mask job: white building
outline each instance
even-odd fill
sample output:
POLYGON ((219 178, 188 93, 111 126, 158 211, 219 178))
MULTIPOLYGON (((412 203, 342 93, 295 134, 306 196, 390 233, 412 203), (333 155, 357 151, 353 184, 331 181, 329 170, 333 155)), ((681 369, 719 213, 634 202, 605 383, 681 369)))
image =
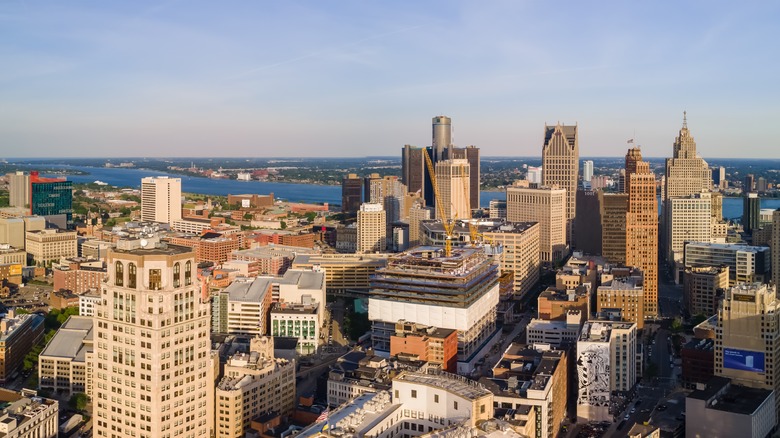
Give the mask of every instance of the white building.
POLYGON ((88 316, 71 316, 59 329, 55 335, 49 342, 39 356, 38 366, 39 388, 52 391, 62 391, 72 394, 76 392, 82 392, 92 396, 91 388, 92 376, 91 369, 88 369, 88 356, 93 350, 93 319, 88 316))
POLYGON ((710 193, 701 193, 692 196, 669 199, 666 204, 666 222, 669 226, 666 235, 667 261, 681 263, 683 258, 683 251, 685 242, 703 242, 708 243, 712 241, 712 216, 711 197, 710 193))
POLYGON ((35 391, 24 389, 20 392, 0 389, 4 403, 4 407, 0 412, 0 435, 6 438, 54 438, 58 436, 58 401, 37 396, 35 391))
MULTIPOLYGON (((470 193, 470 166, 468 160, 464 159, 452 159, 437 162, 435 169, 438 191, 440 198, 435 201, 440 203, 446 219, 458 219, 471 218, 470 193)), ((440 216, 438 205, 435 218, 442 219, 440 216)), ((480 206, 473 206, 474 209, 480 206)))
POLYGON ((99 304, 101 300, 100 291, 91 291, 91 290, 79 296, 79 316, 93 316, 95 307, 99 304))
POLYGON ((591 180, 593 176, 594 163, 590 160, 587 160, 583 162, 583 167, 582 180, 585 182, 590 183, 591 180))
POLYGON ((613 391, 629 391, 636 382, 636 324, 623 322, 589 321, 584 325, 577 344, 577 374, 578 382, 577 413, 578 421, 612 421, 613 419, 609 411, 613 391))
POLYGON ((566 321, 538 319, 536 318, 532 319, 526 328, 526 343, 530 345, 535 344, 548 344, 554 347, 559 347, 564 343, 572 343, 577 342, 581 329, 581 323, 582 317, 579 311, 568 311, 566 317, 566 321))
POLYGON ((181 178, 170 178, 166 176, 159 176, 155 177, 148 177, 142 178, 141 185, 141 221, 158 222, 171 224, 182 219, 182 209, 181 178))
POLYGON ((537 167, 532 166, 528 166, 527 171, 527 175, 526 179, 529 183, 534 184, 542 184, 542 172, 543 168, 541 166, 537 167))

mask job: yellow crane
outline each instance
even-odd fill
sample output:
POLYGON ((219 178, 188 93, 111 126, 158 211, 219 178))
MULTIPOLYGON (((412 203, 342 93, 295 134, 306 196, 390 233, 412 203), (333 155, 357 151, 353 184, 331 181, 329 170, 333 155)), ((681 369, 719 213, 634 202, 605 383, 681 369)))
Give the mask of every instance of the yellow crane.
POLYGON ((434 195, 435 203, 438 209, 439 215, 441 218, 445 234, 445 257, 451 257, 452 240, 455 224, 454 220, 445 217, 445 210, 441 201, 438 185, 433 164, 427 149, 426 149, 424 153, 427 168, 431 179, 434 195))

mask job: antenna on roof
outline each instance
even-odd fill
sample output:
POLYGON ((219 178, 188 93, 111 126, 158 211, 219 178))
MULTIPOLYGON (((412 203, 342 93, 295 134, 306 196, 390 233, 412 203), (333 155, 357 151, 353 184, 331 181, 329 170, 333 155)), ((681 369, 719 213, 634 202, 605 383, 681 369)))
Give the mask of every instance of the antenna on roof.
POLYGON ((687 129, 687 111, 684 110, 684 114, 683 127, 685 129, 687 129))

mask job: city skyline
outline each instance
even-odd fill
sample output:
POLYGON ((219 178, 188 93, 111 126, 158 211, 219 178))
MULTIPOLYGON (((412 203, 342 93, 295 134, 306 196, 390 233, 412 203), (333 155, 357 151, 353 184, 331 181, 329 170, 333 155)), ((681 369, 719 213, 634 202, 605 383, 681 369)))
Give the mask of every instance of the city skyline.
POLYGON ((453 118, 455 146, 478 145, 486 156, 536 156, 543 141, 543 124, 579 124, 582 157, 621 156, 630 137, 648 157, 670 156, 684 110, 704 158, 728 157, 739 147, 743 158, 778 156, 767 127, 778 117, 772 69, 778 61, 766 54, 766 41, 777 41, 778 5, 759 3, 736 6, 725 4, 603 5, 563 4, 557 13, 543 4, 502 2, 474 5, 468 3, 380 4, 346 3, 324 6, 315 3, 235 4, 229 8, 204 3, 183 7, 175 2, 60 5, 53 3, 28 4, 7 2, 0 5, 0 22, 5 37, 0 49, 8 67, 0 76, 0 88, 5 104, 0 110, 0 148, 20 156, 211 156, 215 150, 226 156, 302 157, 315 155, 342 156, 395 156, 404 144, 430 145, 429 117, 442 114, 453 118))

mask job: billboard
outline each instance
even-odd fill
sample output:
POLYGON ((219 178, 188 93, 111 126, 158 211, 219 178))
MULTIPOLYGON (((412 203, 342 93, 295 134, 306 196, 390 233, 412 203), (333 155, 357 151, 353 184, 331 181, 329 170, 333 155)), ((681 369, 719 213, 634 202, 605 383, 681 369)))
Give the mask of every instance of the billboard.
POLYGON ((759 372, 763 373, 765 370, 765 356, 763 352, 759 352, 729 348, 724 348, 723 353, 723 364, 724 368, 728 368, 743 371, 759 372))

